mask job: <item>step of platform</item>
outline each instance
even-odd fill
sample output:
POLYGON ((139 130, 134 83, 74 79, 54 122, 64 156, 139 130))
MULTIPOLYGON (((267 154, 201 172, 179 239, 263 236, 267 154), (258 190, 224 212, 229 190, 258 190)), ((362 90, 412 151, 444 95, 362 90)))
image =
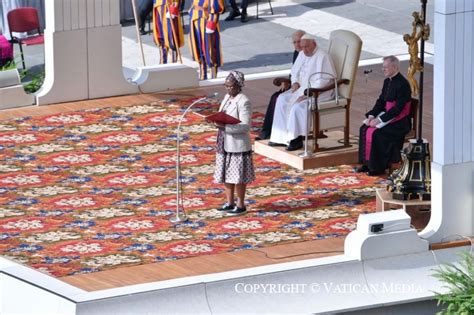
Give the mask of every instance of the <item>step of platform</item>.
MULTIPOLYGON (((322 151, 315 153, 310 157, 300 157, 299 154, 303 153, 304 149, 289 152, 285 150, 285 147, 273 147, 268 145, 268 140, 255 141, 254 146, 254 152, 274 160, 301 170, 323 167, 350 164, 354 164, 358 162, 358 146, 357 142, 351 134, 350 138, 351 146, 343 148, 340 142, 343 137, 343 132, 339 131, 331 131, 325 133, 329 138, 318 139, 319 146, 323 150, 334 147, 338 147, 340 148, 330 150, 322 151)), ((311 138, 308 143, 308 151, 312 152, 313 142, 311 138)))

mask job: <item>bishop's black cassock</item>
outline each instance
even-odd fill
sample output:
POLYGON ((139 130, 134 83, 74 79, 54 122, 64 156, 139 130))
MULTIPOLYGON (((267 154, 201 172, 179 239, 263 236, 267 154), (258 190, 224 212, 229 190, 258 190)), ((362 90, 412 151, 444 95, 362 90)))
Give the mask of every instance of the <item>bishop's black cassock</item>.
POLYGON ((360 127, 359 140, 359 163, 367 166, 371 172, 382 173, 389 167, 390 163, 399 162, 401 158, 400 153, 403 146, 404 138, 411 128, 410 113, 411 90, 410 88, 409 81, 399 73, 391 78, 386 78, 384 81, 382 91, 372 110, 366 113, 366 117, 372 116, 380 119, 385 125, 380 128, 369 127, 364 124, 360 127))

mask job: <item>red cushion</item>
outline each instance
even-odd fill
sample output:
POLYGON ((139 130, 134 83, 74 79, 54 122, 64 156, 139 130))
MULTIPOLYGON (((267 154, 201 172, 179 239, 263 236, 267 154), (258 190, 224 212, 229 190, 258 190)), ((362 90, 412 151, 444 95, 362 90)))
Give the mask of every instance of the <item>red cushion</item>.
POLYGON ((9 28, 11 32, 26 32, 38 29, 40 26, 39 20, 38 13, 37 9, 33 7, 19 7, 8 12, 7 17, 9 28))
POLYGON ((37 36, 33 36, 26 38, 22 39, 18 39, 20 40, 22 44, 29 45, 34 45, 43 44, 44 42, 44 36, 42 35, 35 35, 37 36))

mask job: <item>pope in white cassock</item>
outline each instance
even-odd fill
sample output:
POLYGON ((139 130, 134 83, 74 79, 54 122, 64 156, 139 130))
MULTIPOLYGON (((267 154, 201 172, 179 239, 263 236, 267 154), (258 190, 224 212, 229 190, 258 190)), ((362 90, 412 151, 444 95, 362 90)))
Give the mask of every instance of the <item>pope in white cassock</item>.
MULTIPOLYGON (((301 46, 302 50, 291 69, 291 89, 281 94, 278 98, 276 102, 274 117, 269 146, 288 145, 286 150, 291 151, 300 149, 303 145, 303 138, 307 132, 307 114, 308 98, 304 95, 304 91, 309 87, 308 82, 312 88, 324 87, 333 81, 336 73, 332 60, 329 55, 317 46, 315 38, 309 34, 305 34, 301 39, 301 46)), ((334 98, 334 90, 324 92, 319 95, 318 101, 325 101, 334 98)))

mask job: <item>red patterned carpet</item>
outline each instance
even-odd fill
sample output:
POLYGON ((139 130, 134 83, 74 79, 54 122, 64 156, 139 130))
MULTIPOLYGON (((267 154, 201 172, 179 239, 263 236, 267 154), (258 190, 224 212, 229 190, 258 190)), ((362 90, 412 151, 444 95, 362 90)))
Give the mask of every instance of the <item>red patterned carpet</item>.
MULTIPOLYGON (((254 156, 257 180, 247 188, 248 214, 238 217, 228 217, 214 209, 224 202, 223 186, 212 182, 214 156, 215 130, 196 115, 188 114, 183 122, 181 152, 184 196, 184 205, 190 221, 175 225, 169 222, 176 208, 175 191, 176 126, 184 105, 192 100, 179 101, 164 101, 144 105, 73 112, 33 118, 29 117, 0 122, 0 255, 20 262, 56 276, 61 276, 92 272, 124 266, 156 262, 225 251, 235 251, 284 243, 344 236, 354 228, 359 213, 375 211, 375 188, 383 183, 382 179, 354 173, 351 166, 330 167, 304 171, 299 171, 258 155, 254 156)), ((261 125, 262 115, 256 114, 255 125, 261 125)))

